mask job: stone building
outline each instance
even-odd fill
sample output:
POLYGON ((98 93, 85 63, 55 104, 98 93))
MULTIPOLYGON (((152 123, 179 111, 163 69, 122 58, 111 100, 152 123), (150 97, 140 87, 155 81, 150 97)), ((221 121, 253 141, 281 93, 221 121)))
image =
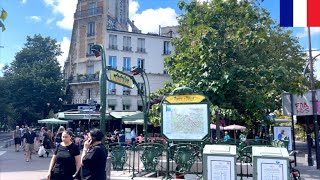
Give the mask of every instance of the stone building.
MULTIPOLYGON (((74 21, 69 54, 64 66, 64 78, 69 80, 69 86, 72 91, 72 98, 68 104, 100 103, 99 75, 101 68, 101 57, 96 58, 90 48, 95 44, 102 44, 105 48, 107 64, 113 68, 122 71, 131 75, 130 69, 134 66, 144 69, 148 76, 150 87, 150 92, 154 92, 158 89, 163 87, 165 82, 170 80, 170 77, 165 70, 164 63, 164 58, 172 53, 171 40, 173 34, 170 29, 170 27, 159 29, 159 34, 149 33, 143 34, 134 24, 129 18, 129 0, 79 0, 74 15, 74 21), (161 29, 163 29, 164 33, 161 33, 161 29)), ((109 82, 107 84, 107 103, 109 111, 116 112, 131 111, 142 111, 142 103, 136 87, 131 89, 109 82)), ((137 81, 141 87, 145 86, 140 76, 135 76, 137 81)))

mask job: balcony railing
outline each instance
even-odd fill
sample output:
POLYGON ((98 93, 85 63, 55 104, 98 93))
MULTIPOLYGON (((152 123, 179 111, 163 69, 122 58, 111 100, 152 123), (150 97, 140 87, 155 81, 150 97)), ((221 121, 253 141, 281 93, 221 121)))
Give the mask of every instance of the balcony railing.
POLYGON ((95 32, 89 32, 88 34, 87 32, 87 37, 95 36, 95 32))
POLYGON ((108 94, 112 95, 116 95, 116 89, 108 89, 108 94))
POLYGON ((132 51, 132 47, 124 46, 123 47, 123 51, 132 51))
POLYGON ((109 45, 109 49, 117 50, 118 48, 118 46, 116 45, 109 45))
POLYGON ((146 53, 146 49, 144 48, 137 48, 137 52, 144 53, 146 53))
POLYGON ((91 16, 99 15, 103 13, 103 9, 102 7, 98 7, 96 8, 92 8, 87 10, 79 11, 74 14, 74 18, 76 19, 83 18, 91 16))
POLYGON ((130 95, 131 91, 132 90, 123 90, 123 95, 130 95))
POLYGON ((74 80, 73 78, 73 83, 87 82, 98 81, 99 81, 99 74, 78 74, 74 80))

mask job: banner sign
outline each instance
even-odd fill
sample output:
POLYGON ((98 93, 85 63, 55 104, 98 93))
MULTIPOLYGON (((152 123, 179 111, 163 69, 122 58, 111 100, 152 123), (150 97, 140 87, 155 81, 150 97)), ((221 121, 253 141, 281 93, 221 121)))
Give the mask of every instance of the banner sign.
MULTIPOLYGON (((313 110, 312 103, 312 92, 310 91, 301 96, 296 95, 292 95, 292 101, 291 103, 290 93, 283 93, 282 97, 282 101, 283 115, 287 116, 291 116, 292 114, 298 116, 302 116, 313 115, 313 113, 312 108, 313 110), (291 112, 291 104, 293 107, 293 112, 291 112)), ((320 115, 320 90, 316 90, 316 95, 315 99, 316 99, 315 105, 317 110, 317 114, 320 115)))

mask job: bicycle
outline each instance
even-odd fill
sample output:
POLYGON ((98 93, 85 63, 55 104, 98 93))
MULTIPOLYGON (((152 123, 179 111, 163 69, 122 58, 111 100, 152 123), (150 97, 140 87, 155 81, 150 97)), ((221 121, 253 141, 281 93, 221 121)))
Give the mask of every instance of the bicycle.
MULTIPOLYGON (((291 179, 296 180, 301 180, 300 173, 300 171, 299 170, 294 168, 292 164, 295 163, 295 160, 289 159, 289 167, 291 179)), ((297 154, 297 151, 294 151, 290 152, 289 156, 296 154, 297 154)))

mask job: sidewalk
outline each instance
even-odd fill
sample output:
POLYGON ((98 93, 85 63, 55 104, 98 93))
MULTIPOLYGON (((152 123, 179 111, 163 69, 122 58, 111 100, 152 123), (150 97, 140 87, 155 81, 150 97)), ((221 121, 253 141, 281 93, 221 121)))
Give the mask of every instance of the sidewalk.
MULTIPOLYGON (((26 162, 23 151, 15 152, 13 146, 12 146, 8 148, 0 148, 0 180, 23 180, 27 179, 32 180, 45 180, 49 163, 51 159, 51 153, 49 158, 39 158, 38 155, 33 155, 31 162, 26 162)), ((296 168, 300 170, 302 178, 306 180, 320 180, 320 170, 316 169, 316 166, 307 166, 307 163, 305 161, 305 157, 306 143, 302 142, 297 142, 297 150, 299 150, 299 153, 297 157, 297 161, 298 165, 296 168)), ((131 179, 131 173, 124 171, 111 171, 111 180, 122 180, 131 179)), ((155 178, 137 178, 139 177, 133 179, 136 180, 157 179, 155 178)), ((315 155, 314 151, 312 155, 315 155)))

